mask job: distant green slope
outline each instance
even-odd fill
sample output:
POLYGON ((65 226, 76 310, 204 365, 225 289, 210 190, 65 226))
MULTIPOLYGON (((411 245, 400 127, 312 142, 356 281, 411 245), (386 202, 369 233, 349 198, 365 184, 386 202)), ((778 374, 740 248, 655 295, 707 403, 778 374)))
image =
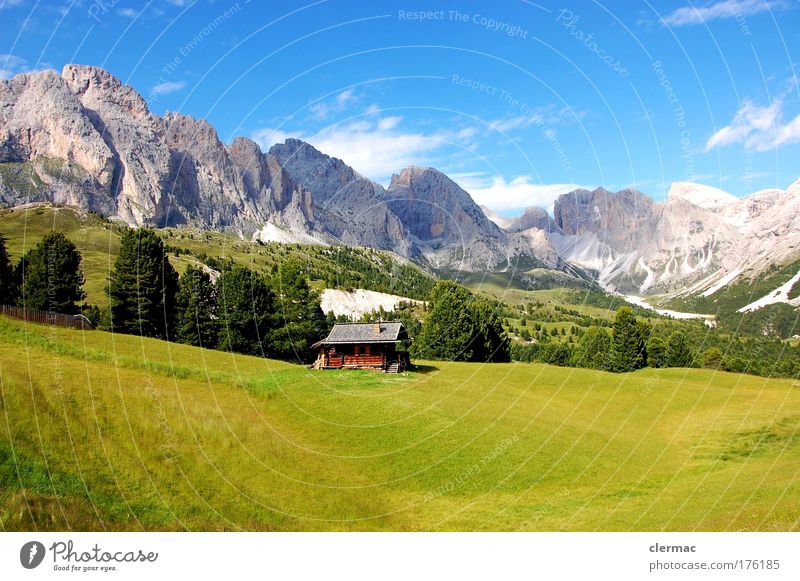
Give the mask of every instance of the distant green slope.
POLYGON ((753 312, 741 313, 737 310, 766 296, 795 276, 800 269, 800 260, 782 264, 776 264, 753 280, 737 280, 707 297, 698 295, 673 299, 663 304, 669 308, 685 311, 712 314, 716 316, 722 329, 729 331, 757 335, 767 335, 780 337, 786 339, 800 332, 800 309, 785 303, 777 303, 765 306, 753 312))
MULTIPOLYGON (((217 268, 228 260, 269 272, 288 256, 298 257, 308 265, 311 278, 330 288, 364 288, 419 299, 426 298, 435 281, 432 276, 408 261, 384 252, 363 248, 333 247, 270 243, 264 244, 242 240, 229 234, 189 228, 158 229, 170 253, 170 260, 181 273, 190 264, 204 264, 217 268)), ((63 232, 76 244, 83 257, 83 270, 86 278, 87 304, 107 305, 104 289, 118 251, 121 233, 126 226, 112 223, 96 215, 65 207, 42 206, 0 210, 0 234, 6 237, 10 254, 15 261, 52 230, 63 232)))
POLYGON ((0 528, 11 530, 800 530, 800 436, 800 390, 791 380, 774 380, 702 370, 650 370, 624 375, 523 364, 424 364, 421 371, 395 377, 369 372, 321 372, 285 363, 124 336, 47 327, 0 319, 0 528))

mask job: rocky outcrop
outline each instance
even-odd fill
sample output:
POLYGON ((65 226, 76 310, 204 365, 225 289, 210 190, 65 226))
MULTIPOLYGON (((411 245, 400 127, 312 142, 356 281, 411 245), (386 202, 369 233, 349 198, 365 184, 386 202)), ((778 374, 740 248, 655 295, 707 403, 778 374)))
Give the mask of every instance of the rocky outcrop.
POLYGON ((386 192, 386 204, 404 225, 416 251, 436 266, 469 270, 492 268, 507 262, 508 239, 505 232, 487 217, 480 208, 464 190, 444 174, 432 168, 408 167, 392 177, 390 185, 386 192))
POLYGON ((543 208, 535 207, 529 207, 523 211, 521 215, 510 220, 505 228, 510 232, 521 232, 533 229, 543 231, 547 233, 561 232, 561 229, 554 219, 543 208))
POLYGON ((384 190, 381 186, 362 176, 339 159, 328 156, 307 143, 296 139, 288 139, 282 144, 275 144, 268 153, 275 157, 291 178, 311 192, 315 205, 327 213, 324 228, 333 236, 345 244, 387 249, 408 257, 412 252, 411 245, 405 235, 404 227, 400 219, 385 204, 384 190))
POLYGON ((800 252, 800 181, 785 190, 765 190, 740 199, 716 188, 688 183, 674 183, 666 200, 658 203, 639 191, 574 190, 555 201, 553 218, 542 208, 530 208, 517 218, 505 218, 477 206, 468 193, 442 173, 432 168, 410 167, 393 176, 387 189, 358 174, 353 168, 299 140, 289 139, 264 153, 254 141, 241 137, 226 145, 207 121, 178 113, 155 116, 138 93, 101 68, 67 64, 60 75, 52 71, 23 74, 0 82, 0 202, 8 206, 37 201, 73 205, 136 225, 170 226, 183 224, 235 232, 241 236, 289 242, 357 245, 389 250, 444 270, 513 270, 558 269, 582 277, 589 271, 605 288, 631 292, 709 292, 741 275, 754 276, 773 264, 795 258, 800 252))
POLYGON ((581 235, 587 233, 595 233, 600 241, 619 251, 626 252, 636 248, 643 236, 647 236, 654 219, 653 202, 651 198, 633 189, 626 189, 616 193, 609 192, 601 187, 591 191, 580 189, 561 196, 556 201, 554 207, 554 221, 565 235, 581 235))
POLYGON ((735 272, 754 276, 770 265, 787 260, 797 255, 800 248, 800 200, 791 186, 788 190, 765 190, 740 199, 718 189, 702 185, 678 182, 673 185, 665 201, 658 203, 634 190, 611 193, 601 189, 590 192, 581 189, 563 196, 555 203, 555 220, 564 232, 551 237, 559 255, 569 262, 596 273, 598 279, 606 288, 628 292, 697 292, 710 288, 735 272))
POLYGON ((161 217, 157 210, 162 204, 161 197, 166 188, 169 175, 170 152, 165 143, 161 119, 151 114, 144 99, 131 87, 123 84, 109 73, 96 67, 77 65, 65 65, 61 77, 82 107, 82 112, 111 152, 113 164, 110 192, 115 202, 116 210, 115 215, 128 222, 160 225, 161 217))
POLYGON ((89 119, 81 103, 63 78, 52 70, 38 73, 22 74, 0 83, 0 163, 6 164, 0 189, 0 198, 5 205, 13 205, 34 201, 42 201, 94 208, 106 214, 114 214, 117 210, 112 188, 116 165, 113 152, 89 119))

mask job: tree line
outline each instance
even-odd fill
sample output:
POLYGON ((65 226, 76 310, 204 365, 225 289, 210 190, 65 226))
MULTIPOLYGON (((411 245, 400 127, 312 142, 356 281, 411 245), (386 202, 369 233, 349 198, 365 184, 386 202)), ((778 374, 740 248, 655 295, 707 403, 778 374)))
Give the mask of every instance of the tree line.
POLYGON ((180 277, 170 262, 162 240, 153 229, 139 228, 124 231, 106 289, 109 301, 108 309, 85 305, 84 278, 81 269, 81 256, 75 245, 61 233, 49 233, 14 265, 10 261, 4 239, 0 236, 0 300, 5 304, 15 304, 28 308, 71 314, 83 312, 97 327, 118 332, 255 355, 305 361, 312 359, 311 345, 329 332, 332 322, 321 310, 319 295, 309 287, 303 266, 298 259, 286 258, 271 277, 242 265, 230 264, 219 274, 202 267, 190 265, 180 277))
POLYGON ((654 328, 645 320, 636 318, 633 310, 628 307, 620 307, 609 329, 602 326, 591 326, 583 332, 577 344, 555 340, 532 343, 514 343, 511 349, 512 359, 525 362, 542 362, 561 366, 580 367, 615 372, 626 372, 648 367, 654 368, 677 367, 702 367, 734 372, 768 376, 797 376, 800 372, 800 350, 774 338, 735 335, 723 337, 720 333, 695 329, 690 325, 661 325, 654 328))

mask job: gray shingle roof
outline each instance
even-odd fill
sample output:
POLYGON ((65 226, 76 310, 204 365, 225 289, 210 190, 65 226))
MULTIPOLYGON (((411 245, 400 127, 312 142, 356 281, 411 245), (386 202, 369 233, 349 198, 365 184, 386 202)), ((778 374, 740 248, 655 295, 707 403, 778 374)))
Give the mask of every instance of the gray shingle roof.
POLYGON ((407 338, 407 333, 401 322, 372 322, 368 323, 336 323, 327 337, 314 345, 315 347, 324 344, 369 343, 384 343, 395 342, 407 338))

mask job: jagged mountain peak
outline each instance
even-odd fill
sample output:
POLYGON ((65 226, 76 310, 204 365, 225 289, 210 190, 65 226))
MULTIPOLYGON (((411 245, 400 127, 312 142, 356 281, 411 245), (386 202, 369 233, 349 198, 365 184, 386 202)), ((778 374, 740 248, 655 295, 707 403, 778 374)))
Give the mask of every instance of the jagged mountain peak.
POLYGON ((798 179, 798 180, 792 183, 786 190, 787 193, 793 196, 800 196, 800 179, 798 179))
POLYGON ((61 75, 71 90, 87 108, 94 109, 102 104, 119 106, 128 114, 134 116, 149 116, 150 112, 146 100, 134 89, 130 86, 122 83, 119 79, 109 72, 96 66, 75 64, 68 64, 63 67, 61 75))
POLYGON ((480 208, 489 220, 493 222, 499 227, 504 230, 511 226, 513 222, 513 218, 507 218, 498 214, 485 205, 480 205, 480 208))
POLYGON ((720 208, 737 202, 740 199, 731 194, 715 187, 691 182, 674 182, 671 186, 667 197, 667 201, 683 200, 701 208, 710 209, 720 208))
POLYGON ((411 165, 404 168, 398 173, 391 176, 391 183, 396 183, 399 185, 410 185, 411 182, 416 179, 433 179, 444 178, 450 181, 445 174, 434 168, 422 166, 411 165))
POLYGON ((567 271, 574 266, 596 271, 598 281, 612 289, 667 292, 696 284, 698 289, 747 266, 752 272, 796 255, 800 246, 800 179, 785 190, 765 190, 739 200, 709 185, 674 183, 667 200, 661 204, 631 187, 615 193, 603 188, 577 189, 558 198, 551 218, 544 209, 532 207, 510 220, 481 209, 466 191, 437 168, 410 165, 394 175, 387 190, 339 160, 298 139, 289 139, 264 153, 256 142, 243 136, 226 145, 207 120, 180 113, 152 114, 142 96, 104 69, 83 65, 66 65, 60 75, 52 71, 35 72, 0 81, 0 165, 0 201, 8 206, 37 201, 73 205, 138 225, 191 225, 274 239, 277 233, 293 240, 375 247, 426 260, 429 265, 449 270, 477 270, 524 264, 546 265, 567 271), (34 178, 21 181, 23 171, 34 178))
POLYGON ((417 198, 423 197, 436 204, 440 204, 446 207, 453 203, 469 209, 471 213, 477 212, 482 219, 494 226, 494 222, 488 219, 474 200, 463 188, 444 173, 432 167, 408 166, 392 176, 388 191, 395 195, 410 196, 417 198))
POLYGON ((513 219, 511 223, 506 229, 513 232, 518 232, 528 230, 532 228, 539 229, 548 232, 561 232, 561 229, 555 221, 544 208, 533 206, 525 209, 521 215, 513 219))

